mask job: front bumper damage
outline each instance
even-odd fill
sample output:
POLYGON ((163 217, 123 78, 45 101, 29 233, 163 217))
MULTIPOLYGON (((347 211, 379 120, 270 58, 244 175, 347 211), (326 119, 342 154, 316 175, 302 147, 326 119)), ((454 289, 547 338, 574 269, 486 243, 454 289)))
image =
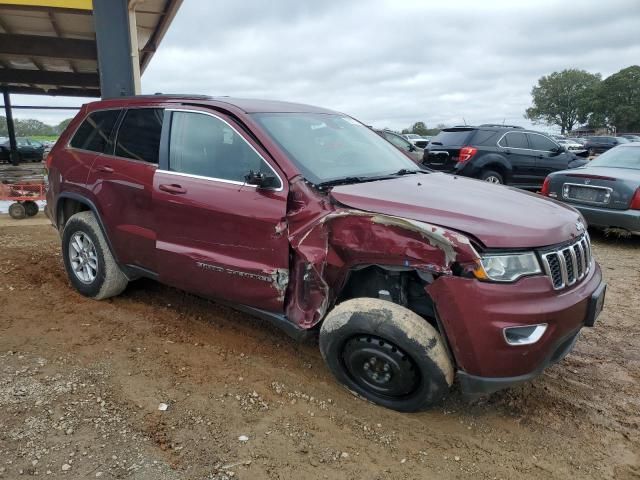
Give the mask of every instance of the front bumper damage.
POLYGON ((457 375, 464 394, 486 394, 533 379, 546 368, 561 360, 571 351, 583 326, 591 326, 596 314, 594 299, 603 298, 605 286, 599 266, 595 264, 588 275, 581 283, 562 292, 554 291, 548 277, 540 276, 524 278, 513 284, 485 283, 458 277, 442 277, 426 289, 437 305, 439 316, 458 369, 457 375), (504 338, 504 328, 547 323, 547 328, 538 342, 528 345, 508 345, 504 338))

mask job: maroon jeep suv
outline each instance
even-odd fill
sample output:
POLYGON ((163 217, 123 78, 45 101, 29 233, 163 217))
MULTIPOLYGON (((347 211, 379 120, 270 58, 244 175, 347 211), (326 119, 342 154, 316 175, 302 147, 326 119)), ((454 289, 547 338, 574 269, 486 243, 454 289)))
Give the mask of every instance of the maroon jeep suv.
POLYGON ((402 411, 418 411, 444 398, 456 377, 464 394, 488 393, 533 378, 571 350, 582 327, 593 325, 603 306, 605 287, 582 217, 574 209, 536 195, 479 181, 420 169, 402 153, 353 117, 321 108, 281 102, 195 96, 154 95, 109 100, 86 104, 57 142, 47 160, 48 174, 47 215, 61 234, 64 263, 71 284, 82 294, 99 300, 122 293, 128 282, 143 276, 212 299, 222 301, 274 323, 297 338, 317 331, 321 353, 331 371, 350 391, 380 405, 402 411))

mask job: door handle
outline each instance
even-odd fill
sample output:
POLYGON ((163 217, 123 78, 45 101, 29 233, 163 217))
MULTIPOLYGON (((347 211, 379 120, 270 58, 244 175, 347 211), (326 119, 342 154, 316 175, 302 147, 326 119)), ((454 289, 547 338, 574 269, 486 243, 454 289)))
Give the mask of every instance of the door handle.
POLYGON ((103 165, 96 167, 96 170, 102 172, 109 173, 113 173, 114 171, 115 170, 111 167, 107 165, 103 165))
POLYGON ((188 191, 180 185, 176 184, 159 184, 159 189, 165 192, 172 194, 184 194, 188 191))

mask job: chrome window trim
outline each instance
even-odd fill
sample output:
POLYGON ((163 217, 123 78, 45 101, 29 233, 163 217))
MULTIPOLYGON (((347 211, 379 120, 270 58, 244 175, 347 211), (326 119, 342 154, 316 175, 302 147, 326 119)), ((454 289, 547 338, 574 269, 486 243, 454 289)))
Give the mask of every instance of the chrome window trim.
POLYGON ((567 182, 562 184, 562 198, 570 200, 575 200, 580 202, 587 203, 595 205, 605 205, 610 203, 611 198, 611 194, 613 191, 613 189, 609 187, 594 185, 579 184, 577 183, 567 182), (584 200, 577 199, 573 197, 570 197, 565 194, 565 187, 569 187, 574 186, 578 187, 604 190, 607 192, 606 201, 604 202, 599 202, 584 200))
POLYGON ((518 131, 520 132, 512 131, 508 131, 503 134, 498 141, 497 144, 500 148, 507 149, 520 150, 540 152, 546 152, 548 153, 552 150, 540 150, 529 148, 525 148, 504 146, 500 144, 500 143, 505 136, 511 133, 521 133, 525 135, 536 135, 541 136, 547 139, 552 141, 557 147, 561 146, 555 142, 549 137, 545 135, 539 133, 526 131, 518 131))
MULTIPOLYGON (((277 188, 269 188, 264 190, 274 191, 279 192, 284 190, 284 182, 278 173, 264 157, 261 153, 257 151, 251 143, 247 141, 244 137, 236 128, 223 118, 210 112, 200 110, 179 108, 167 108, 164 112, 179 112, 200 114, 209 116, 221 121, 234 131, 256 154, 269 168, 274 174, 281 185, 277 188)), ((157 170, 165 173, 169 173, 187 177, 214 181, 228 184, 243 185, 249 187, 258 188, 254 185, 249 185, 245 182, 237 181, 214 177, 203 176, 168 170, 157 170)), ((169 156, 171 149, 171 143, 169 137, 169 156)), ((170 169, 169 158, 167 160, 167 164, 170 169)))
MULTIPOLYGON (((182 177, 198 179, 210 181, 215 182, 231 184, 240 186, 244 186, 252 188, 257 188, 257 186, 255 185, 246 184, 245 182, 241 182, 232 180, 217 178, 204 176, 179 172, 161 169, 157 169, 156 172, 178 176, 182 177)), ((282 190, 268 189, 271 191, 280 191, 282 190)))

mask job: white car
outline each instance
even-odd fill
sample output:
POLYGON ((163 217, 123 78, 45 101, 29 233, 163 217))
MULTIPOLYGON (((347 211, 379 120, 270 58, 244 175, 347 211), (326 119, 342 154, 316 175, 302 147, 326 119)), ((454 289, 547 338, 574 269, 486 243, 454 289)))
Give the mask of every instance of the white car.
POLYGON ((566 139, 562 139, 560 140, 556 140, 558 144, 559 144, 567 149, 567 150, 571 152, 575 152, 584 151, 585 149, 584 145, 582 145, 574 141, 566 139))
POLYGON ((419 135, 410 133, 411 134, 404 134, 403 136, 410 142, 415 146, 422 148, 425 148, 429 141, 423 137, 419 135))

